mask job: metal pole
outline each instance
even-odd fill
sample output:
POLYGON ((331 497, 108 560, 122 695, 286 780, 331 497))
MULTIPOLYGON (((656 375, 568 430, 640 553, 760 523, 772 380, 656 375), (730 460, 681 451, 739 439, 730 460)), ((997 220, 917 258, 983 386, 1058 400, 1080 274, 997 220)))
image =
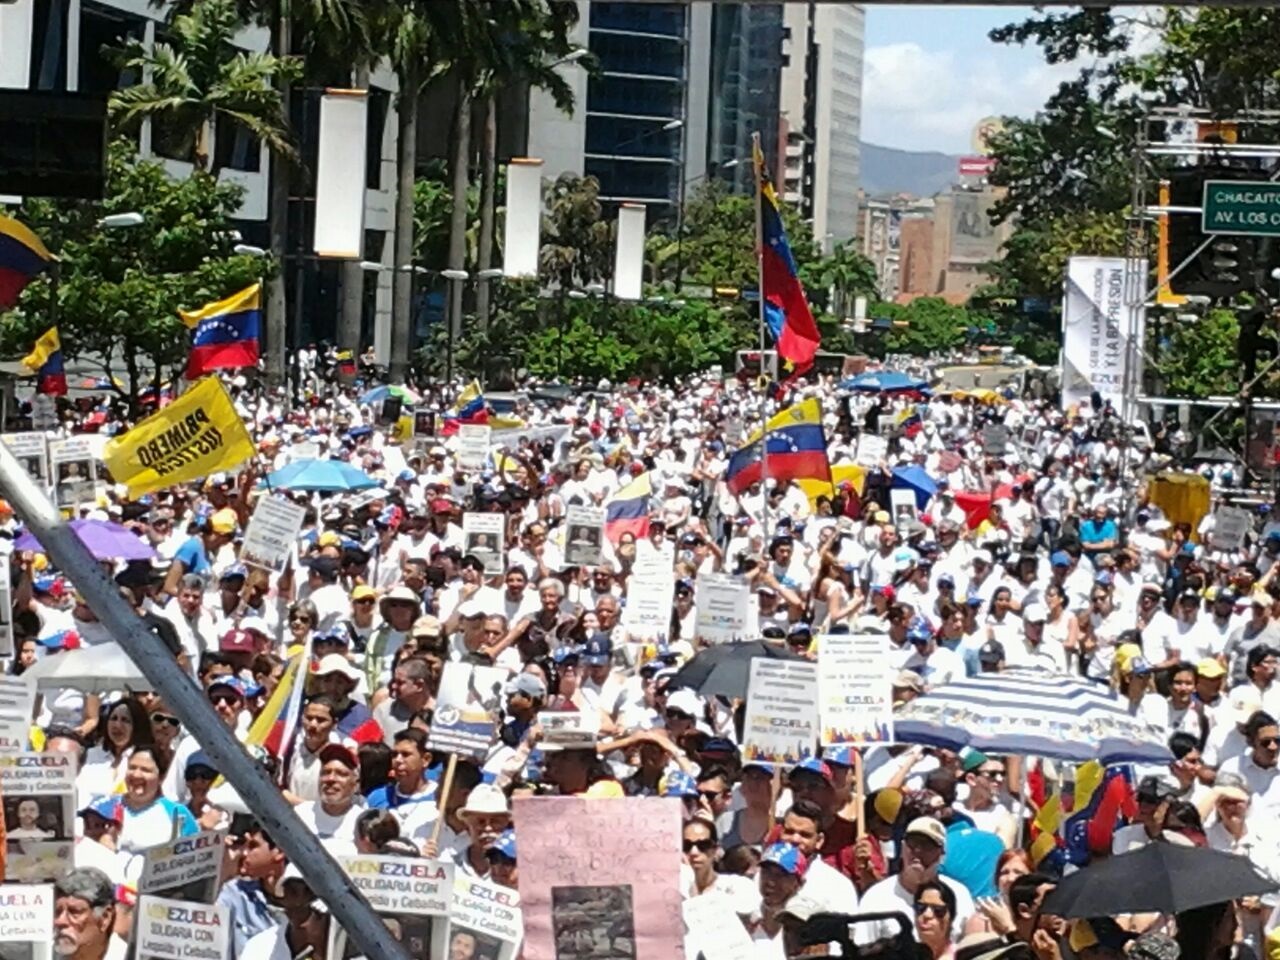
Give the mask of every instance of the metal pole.
MULTIPOLYGON (((764 274, 763 206, 765 199, 763 192, 765 172, 763 166, 760 133, 752 134, 753 157, 756 185, 756 249, 758 273, 758 317, 761 379, 767 376, 765 367, 767 342, 766 335, 767 328, 765 311, 766 297, 764 274)), ((762 388, 760 402, 761 432, 761 483, 763 495, 762 512, 762 534, 767 548, 770 538, 768 474, 768 390, 762 388)))
POLYGON ((194 683, 158 638, 147 630, 76 535, 62 520, 43 492, 38 489, 7 447, 0 443, 0 491, 61 571, 75 584, 89 606, 154 687, 163 696, 286 855, 300 868, 313 891, 325 904, 367 957, 391 960, 410 960, 403 947, 386 933, 385 925, 316 837, 302 823, 264 771, 252 761, 194 683))

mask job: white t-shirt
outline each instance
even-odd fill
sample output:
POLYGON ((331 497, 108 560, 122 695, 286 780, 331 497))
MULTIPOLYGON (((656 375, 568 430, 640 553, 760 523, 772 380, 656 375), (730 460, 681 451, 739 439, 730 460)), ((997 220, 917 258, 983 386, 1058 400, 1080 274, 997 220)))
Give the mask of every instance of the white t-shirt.
MULTIPOLYGON (((872 886, 863 897, 859 909, 862 913, 900 912, 905 916, 908 926, 914 931, 914 898, 900 883, 897 875, 888 877, 872 886)), ((956 914, 953 921, 953 934, 957 936, 974 912, 973 900, 967 889, 961 884, 947 877, 939 877, 952 891, 956 899, 956 914)), ((899 931, 892 922, 878 921, 873 923, 859 924, 856 931, 856 943, 865 945, 880 939, 894 936, 899 931)))
POLYGON ((322 841, 329 852, 335 855, 354 855, 358 852, 355 845, 355 833, 356 821, 365 808, 361 799, 357 796, 351 807, 343 814, 336 816, 326 812, 319 801, 310 801, 300 804, 294 808, 300 820, 322 841))

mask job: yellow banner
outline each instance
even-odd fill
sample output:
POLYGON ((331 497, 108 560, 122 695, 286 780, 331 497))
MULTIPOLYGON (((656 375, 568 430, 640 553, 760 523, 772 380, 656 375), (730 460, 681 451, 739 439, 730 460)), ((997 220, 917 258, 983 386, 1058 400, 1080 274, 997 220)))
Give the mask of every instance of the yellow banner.
POLYGON ((233 469, 254 455, 255 448, 242 420, 218 377, 211 376, 201 380, 169 405, 106 445, 103 456, 106 465, 117 482, 126 484, 131 498, 222 471, 233 469))

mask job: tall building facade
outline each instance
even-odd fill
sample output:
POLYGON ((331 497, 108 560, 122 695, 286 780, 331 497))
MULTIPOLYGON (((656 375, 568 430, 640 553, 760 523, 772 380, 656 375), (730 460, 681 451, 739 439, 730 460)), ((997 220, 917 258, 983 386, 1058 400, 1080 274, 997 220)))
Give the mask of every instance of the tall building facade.
POLYGON ((786 127, 783 180, 784 198, 801 205, 812 220, 814 237, 826 252, 857 234, 859 213, 860 145, 865 35, 865 11, 854 3, 816 3, 812 1, 785 5, 786 64, 782 71, 780 108, 786 127))

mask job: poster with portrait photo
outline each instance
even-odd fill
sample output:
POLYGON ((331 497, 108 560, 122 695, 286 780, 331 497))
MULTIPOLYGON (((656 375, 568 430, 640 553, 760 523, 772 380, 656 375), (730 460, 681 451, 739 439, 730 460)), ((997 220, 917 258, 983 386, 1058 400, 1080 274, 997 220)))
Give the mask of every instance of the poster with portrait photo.
POLYGON ((54 500, 59 508, 75 508, 82 504, 95 504, 98 475, 98 463, 88 439, 81 437, 74 437, 68 439, 49 442, 49 458, 54 500))
POLYGON ((48 439, 45 433, 37 431, 6 434, 1 438, 5 445, 19 462, 29 477, 42 488, 47 489, 49 484, 48 439))
POLYGON ((485 576, 501 576, 505 570, 504 559, 505 513, 482 513, 468 512, 463 514, 463 556, 475 556, 483 564, 485 576))
POLYGON ((416 410, 413 416, 413 434, 415 438, 435 437, 436 429, 436 415, 434 411, 424 410, 416 410))
POLYGON ((564 554, 566 566, 596 567, 603 562, 604 526, 606 511, 602 508, 575 505, 567 507, 565 523, 565 543, 564 554))
POLYGON ((890 489, 890 501, 893 523, 899 530, 903 529, 912 522, 918 519, 918 510, 915 492, 909 489, 890 489))
POLYGON ((52 928, 55 896, 53 886, 45 884, 2 884, 0 888, 0 960, 52 960, 52 928))
POLYGON ((209 904, 215 901, 220 885, 226 830, 209 830, 147 849, 144 855, 144 864, 138 882, 139 892, 187 902, 209 904))
MULTIPOLYGON (((337 858, 339 864, 385 924, 389 936, 400 942, 410 957, 448 957, 450 907, 455 874, 454 865, 433 860, 388 856, 350 856, 337 858)), ((365 955, 336 920, 330 920, 327 956, 331 960, 354 960, 365 955)))
POLYGON ((458 873, 455 882, 450 922, 449 960, 515 960, 523 936, 523 923, 517 891, 458 873))
POLYGON ((594 960, 599 957, 607 957, 613 960, 636 960, 636 937, 632 887, 629 883, 597 886, 552 886, 551 891, 551 921, 557 960, 594 960))
POLYGON ((22 753, 0 757, 0 797, 7 834, 6 845, 5 880, 20 883, 45 883, 55 881, 72 868, 76 804, 75 781, 78 766, 76 757, 69 753, 22 753))

